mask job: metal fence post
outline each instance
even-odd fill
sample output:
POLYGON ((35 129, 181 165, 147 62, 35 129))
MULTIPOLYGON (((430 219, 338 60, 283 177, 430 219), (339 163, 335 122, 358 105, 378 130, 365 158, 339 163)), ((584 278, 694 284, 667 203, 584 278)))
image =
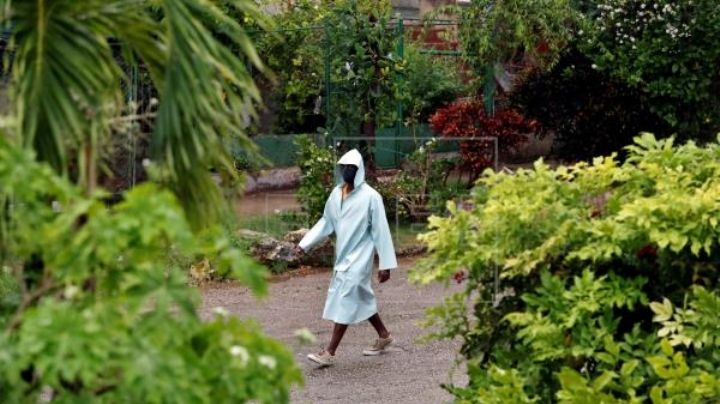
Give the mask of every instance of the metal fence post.
MULTIPOLYGON (((128 90, 127 98, 128 102, 133 102, 138 110, 131 113, 135 113, 139 112, 140 105, 138 103, 139 99, 138 95, 139 85, 139 69, 137 61, 133 58, 130 70, 130 84, 128 90)), ((130 188, 134 187, 136 183, 137 172, 136 168, 137 150, 137 140, 134 132, 130 131, 130 158, 128 170, 129 170, 128 176, 130 180, 130 188)))
POLYGON ((330 44, 329 37, 329 32, 327 19, 323 20, 324 64, 325 97, 325 128, 327 133, 330 133, 331 115, 331 102, 330 98, 331 92, 331 77, 330 73, 331 65, 330 44))
MULTIPOLYGON (((402 135, 403 115, 404 113, 403 108, 402 97, 398 97, 397 102, 397 115, 395 136, 396 138, 393 143, 394 155, 394 166, 398 167, 398 143, 397 139, 402 135)), ((396 50, 397 57, 399 62, 402 62, 404 58, 404 21, 402 17, 399 17, 396 32, 397 37, 396 50)), ((403 81, 403 73, 401 72, 396 75, 396 85, 398 85, 400 91, 403 91, 402 85, 403 81)))

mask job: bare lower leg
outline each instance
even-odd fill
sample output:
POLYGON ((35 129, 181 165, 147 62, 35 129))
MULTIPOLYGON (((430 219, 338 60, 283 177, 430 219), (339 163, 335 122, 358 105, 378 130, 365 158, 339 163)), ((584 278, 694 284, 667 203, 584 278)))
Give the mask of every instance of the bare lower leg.
POLYGON ((347 324, 341 324, 335 323, 331 340, 326 349, 326 351, 333 355, 335 355, 336 350, 344 335, 346 330, 347 330, 348 326, 347 324))
POLYGON ((378 313, 377 313, 368 319, 369 323, 370 322, 377 332, 380 338, 388 338, 390 334, 388 330, 387 330, 378 313))

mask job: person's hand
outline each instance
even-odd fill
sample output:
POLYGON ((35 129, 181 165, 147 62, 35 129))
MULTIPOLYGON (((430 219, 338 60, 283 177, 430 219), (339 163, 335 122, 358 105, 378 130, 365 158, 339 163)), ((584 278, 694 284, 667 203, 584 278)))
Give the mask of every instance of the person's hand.
POLYGON ((380 283, 383 283, 390 279, 390 271, 388 270, 380 270, 378 273, 378 279, 380 283))

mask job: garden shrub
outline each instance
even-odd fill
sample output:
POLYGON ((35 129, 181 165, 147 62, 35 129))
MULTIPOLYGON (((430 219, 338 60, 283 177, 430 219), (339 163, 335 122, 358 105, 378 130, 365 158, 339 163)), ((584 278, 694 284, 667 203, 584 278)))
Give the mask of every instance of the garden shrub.
POLYGON ((264 336, 253 322, 243 321, 218 308, 215 318, 203 322, 198 313, 201 302, 198 290, 188 286, 187 266, 179 266, 168 257, 177 251, 190 257, 212 256, 216 267, 231 274, 261 296, 265 291, 265 270, 231 246, 221 233, 196 238, 177 200, 170 192, 148 182, 124 194, 124 199, 110 208, 104 205, 101 191, 90 197, 46 166, 34 162, 29 152, 9 146, 5 138, 0 136, 0 200, 12 201, 11 207, 1 221, 7 230, 2 243, 6 253, 0 274, 0 328, 0 402, 34 402, 49 398, 58 402, 200 402, 288 402, 290 385, 301 382, 300 370, 295 367, 291 353, 283 345, 264 336))
MULTIPOLYGON (((459 101, 437 110, 430 120, 430 125, 435 132, 445 137, 464 137, 473 138, 494 137, 498 139, 498 146, 500 154, 505 154, 515 150, 522 144, 527 141, 527 135, 533 134, 538 127, 535 121, 527 119, 515 109, 503 109, 491 115, 486 112, 482 101, 478 100, 470 101, 459 101)), ((487 168, 492 167, 495 157, 494 142, 489 139, 477 139, 466 141, 460 141, 460 156, 463 161, 463 169, 469 173, 472 181, 487 168)))
POLYGON ((326 201, 329 196, 334 184, 334 169, 335 165, 333 153, 331 148, 324 148, 319 146, 309 137, 305 135, 301 135, 296 137, 295 141, 298 148, 297 163, 301 171, 300 185, 297 193, 297 197, 301 207, 302 211, 308 215, 309 222, 313 223, 321 217, 323 213, 326 201))
POLYGON ((438 338, 460 338, 469 376, 468 387, 446 386, 462 402, 539 402, 696 403, 720 401, 720 295, 718 269, 720 257, 720 143, 700 147, 692 142, 675 147, 672 137, 661 141, 646 133, 627 148, 628 158, 621 164, 612 156, 553 170, 539 160, 531 170, 503 173, 486 172, 473 189, 473 209, 457 210, 449 203, 450 218, 430 218, 431 231, 422 236, 432 254, 411 274, 413 279, 423 283, 453 280, 465 283, 465 288, 428 312, 427 325, 436 327, 431 336, 438 338))

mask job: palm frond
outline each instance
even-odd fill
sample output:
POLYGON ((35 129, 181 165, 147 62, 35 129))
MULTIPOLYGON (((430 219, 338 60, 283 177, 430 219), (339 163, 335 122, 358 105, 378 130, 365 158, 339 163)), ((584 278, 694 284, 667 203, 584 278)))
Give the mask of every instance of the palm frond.
MULTIPOLYGON (((246 149, 252 152, 256 147, 244 133, 245 116, 255 114, 254 105, 260 101, 259 93, 243 59, 218 39, 219 28, 257 69, 262 66, 247 35, 239 24, 226 16, 215 2, 187 0, 164 0, 162 4, 163 18, 167 40, 168 60, 162 81, 158 85, 161 100, 153 136, 152 153, 163 161, 168 174, 168 179, 193 219, 210 220, 218 216, 223 205, 219 189, 205 170, 212 168, 232 173, 234 168, 224 140, 230 137, 236 137, 246 149), (198 207, 203 207, 203 211, 193 211, 198 207)), ((249 1, 227 2, 248 11, 257 13, 249 1)))
POLYGON ((35 150, 39 159, 47 161, 59 171, 65 171, 67 164, 67 153, 92 135, 91 124, 120 95, 117 83, 121 73, 115 61, 106 35, 110 28, 98 17, 93 6, 102 3, 98 1, 80 2, 67 0, 61 1, 11 2, 12 10, 5 15, 12 27, 10 47, 13 51, 11 94, 12 109, 17 119, 17 132, 23 144, 35 150))
POLYGON ((54 0, 23 1, 0 0, 0 19, 4 27, 11 27, 12 65, 11 100, 16 136, 26 147, 34 149, 39 158, 48 162, 58 171, 66 172, 71 154, 82 156, 79 150, 85 144, 98 145, 98 137, 108 132, 107 115, 116 113, 122 105, 121 86, 122 72, 109 40, 118 40, 128 55, 135 57, 147 67, 154 84, 160 94, 160 104, 154 127, 152 149, 154 158, 163 169, 167 183, 177 193, 194 223, 201 224, 213 219, 224 205, 220 191, 210 176, 209 168, 233 172, 233 165, 225 146, 228 138, 235 137, 251 156, 256 147, 245 134, 246 116, 254 116, 260 96, 249 72, 249 65, 261 70, 261 63, 243 26, 225 13, 229 10, 247 16, 263 27, 265 18, 252 0, 54 0))

